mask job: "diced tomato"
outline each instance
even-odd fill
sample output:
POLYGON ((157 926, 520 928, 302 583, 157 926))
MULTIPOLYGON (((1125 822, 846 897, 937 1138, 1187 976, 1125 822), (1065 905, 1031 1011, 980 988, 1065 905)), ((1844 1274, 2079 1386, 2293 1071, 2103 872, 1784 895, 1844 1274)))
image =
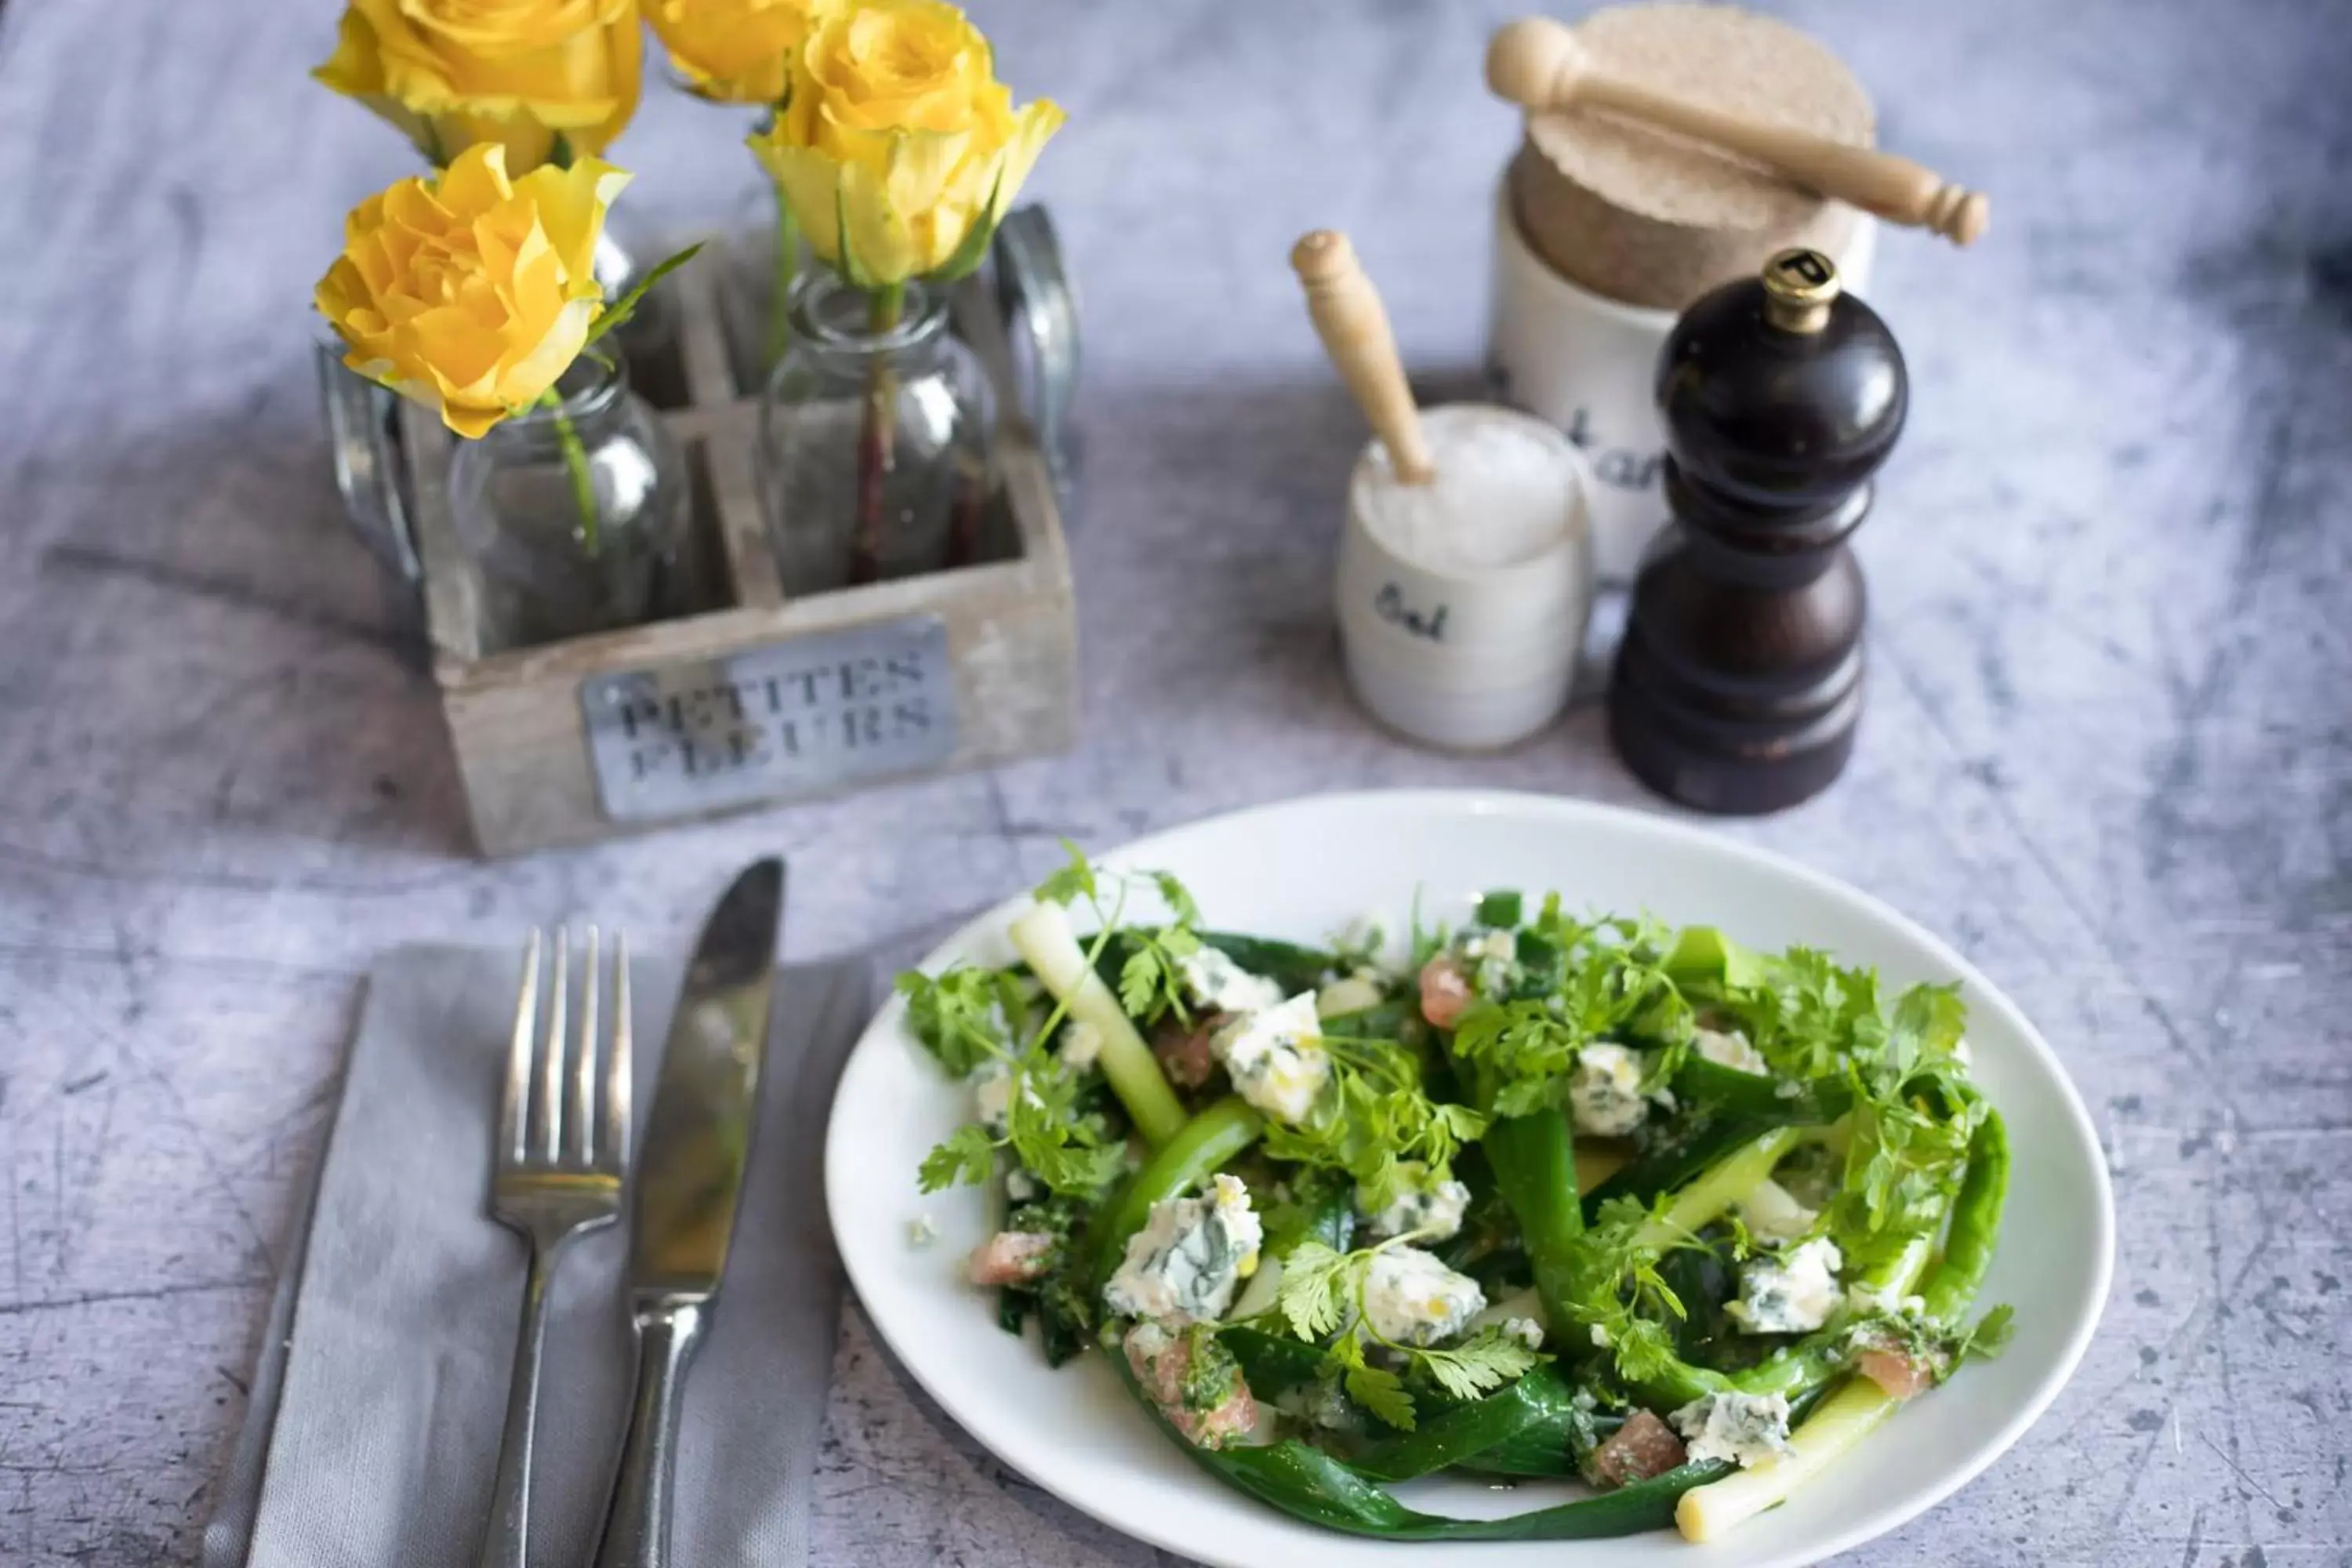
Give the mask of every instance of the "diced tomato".
POLYGON ((974 1251, 967 1266, 972 1282, 987 1287, 1030 1283, 1048 1272, 1056 1238, 1049 1233, 1008 1231, 996 1235, 974 1251))
POLYGON ((1441 954, 1428 961, 1418 976, 1423 1016, 1435 1027, 1451 1029, 1475 998, 1468 977, 1451 955, 1441 954))
POLYGON ((1888 1396, 1899 1401, 1909 1400, 1933 1384, 1932 1371, 1912 1358, 1894 1349, 1874 1347, 1860 1350, 1854 1357, 1855 1369, 1880 1387, 1888 1396))
POLYGON ((1195 1413, 1176 1407, 1165 1410, 1170 1422, 1186 1440, 1200 1447, 1218 1448, 1255 1429, 1260 1417, 1255 1401, 1246 1386, 1241 1386, 1226 1401, 1208 1412, 1195 1413))
POLYGON ((1184 1439, 1199 1447, 1219 1448, 1256 1430, 1261 1421, 1260 1408, 1245 1384, 1234 1373, 1232 1393, 1213 1407, 1204 1410, 1187 1409, 1182 1397, 1194 1351, 1191 1334, 1171 1331, 1160 1323, 1146 1321, 1129 1330, 1122 1349, 1141 1389, 1184 1439))
POLYGON ((1603 1489, 1613 1489, 1656 1477, 1683 1465, 1687 1458, 1684 1443, 1664 1421, 1648 1410, 1636 1410, 1622 1426, 1594 1450, 1591 1468, 1593 1482, 1603 1489))

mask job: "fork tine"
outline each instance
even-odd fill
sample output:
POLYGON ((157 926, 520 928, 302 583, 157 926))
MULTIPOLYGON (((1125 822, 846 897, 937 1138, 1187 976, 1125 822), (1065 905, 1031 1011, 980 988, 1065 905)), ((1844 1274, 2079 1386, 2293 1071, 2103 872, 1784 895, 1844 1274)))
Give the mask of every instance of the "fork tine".
POLYGON ((616 1175, 625 1174, 630 1159, 632 1135, 633 1060, 631 994, 628 953, 625 932, 615 931, 613 944, 612 1007, 614 1017, 604 1102, 605 1117, 603 1164, 616 1175))
POLYGON ((541 952, 541 934, 534 926, 527 938, 500 1113, 499 1152, 501 1164, 519 1164, 527 1155, 527 1121, 530 1101, 541 952))
POLYGON ((563 1118, 564 1058, 569 991, 569 951, 571 939, 568 925, 559 925, 556 932, 544 1040, 534 1091, 538 1121, 535 1143, 550 1164, 559 1161, 563 1118))
POLYGON ((580 1016, 570 1081, 568 1109, 572 1166, 582 1168, 593 1167, 596 1141, 593 1114, 598 1045, 600 968, 598 928, 592 923, 585 928, 579 1007, 580 1016))

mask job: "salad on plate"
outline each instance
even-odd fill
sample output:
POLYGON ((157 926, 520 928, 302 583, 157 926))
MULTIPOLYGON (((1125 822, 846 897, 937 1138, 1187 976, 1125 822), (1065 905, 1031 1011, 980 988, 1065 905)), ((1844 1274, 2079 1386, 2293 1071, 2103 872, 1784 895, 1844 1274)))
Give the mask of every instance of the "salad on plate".
POLYGON ((1175 877, 1100 871, 1075 849, 1008 931, 1018 963, 900 976, 909 1029, 943 1068, 970 1083, 973 1115, 922 1162, 924 1191, 977 1183, 1001 1193, 1001 1223, 964 1265, 1013 1334, 1034 1321, 1047 1362, 1104 1354, 1147 1415, 1209 1473, 1294 1518, 1393 1540, 1550 1540, 1676 1528, 1691 1541, 1715 1540, 1788 1495, 2008 1333, 2008 1309, 1974 1310, 2000 1226, 2009 1162, 2001 1117, 1972 1083, 1958 988, 1923 984, 1886 997, 1874 973, 1807 949, 1761 954, 1713 929, 1568 910, 1559 896, 1493 891, 1456 927, 1420 922, 1395 944, 1367 924, 1316 948, 1213 929, 1175 877), (1444 1470, 1490 1478, 1580 1477, 1596 1495, 1496 1519, 1452 1519, 1412 1509, 1389 1486, 1444 1470))

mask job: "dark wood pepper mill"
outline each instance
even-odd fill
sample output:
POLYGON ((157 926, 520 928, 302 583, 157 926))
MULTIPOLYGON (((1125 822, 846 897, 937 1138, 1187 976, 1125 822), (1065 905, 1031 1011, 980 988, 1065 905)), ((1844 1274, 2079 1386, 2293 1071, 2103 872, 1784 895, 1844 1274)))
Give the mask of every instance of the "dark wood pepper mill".
POLYGON ((1889 454, 1906 417, 1907 379, 1901 351, 1881 318, 1859 300, 1843 295, 1833 263, 1820 252, 1799 247, 1774 255, 1758 279, 1733 282, 1701 298, 1679 320, 1660 357, 1655 391, 1668 438, 1664 487, 1675 520, 1651 548, 1636 584, 1610 698, 1612 740, 1630 768, 1657 792, 1701 810, 1729 814, 1764 813, 1801 802, 1827 786, 1847 763, 1864 697, 1864 582, 1845 542, 1871 505, 1870 477, 1889 454))

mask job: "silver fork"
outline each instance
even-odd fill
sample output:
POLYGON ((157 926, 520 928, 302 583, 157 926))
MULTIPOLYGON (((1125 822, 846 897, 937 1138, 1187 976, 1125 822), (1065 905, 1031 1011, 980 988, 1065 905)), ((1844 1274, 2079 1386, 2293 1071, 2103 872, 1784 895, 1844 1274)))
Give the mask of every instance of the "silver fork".
POLYGON ((570 936, 566 927, 556 931, 549 985, 541 986, 541 936, 533 929, 527 942, 497 1138, 491 1210, 494 1217, 530 1241, 530 1261, 488 1531, 478 1560, 481 1568, 525 1568, 529 1540, 529 1507, 536 1405, 550 1284, 564 1245, 580 1233, 611 1224, 618 1215, 629 1150, 632 1055, 627 954, 625 937, 614 932, 610 989, 613 1021, 598 1112, 599 960, 597 931, 586 930, 576 1045, 566 1042, 570 936))

